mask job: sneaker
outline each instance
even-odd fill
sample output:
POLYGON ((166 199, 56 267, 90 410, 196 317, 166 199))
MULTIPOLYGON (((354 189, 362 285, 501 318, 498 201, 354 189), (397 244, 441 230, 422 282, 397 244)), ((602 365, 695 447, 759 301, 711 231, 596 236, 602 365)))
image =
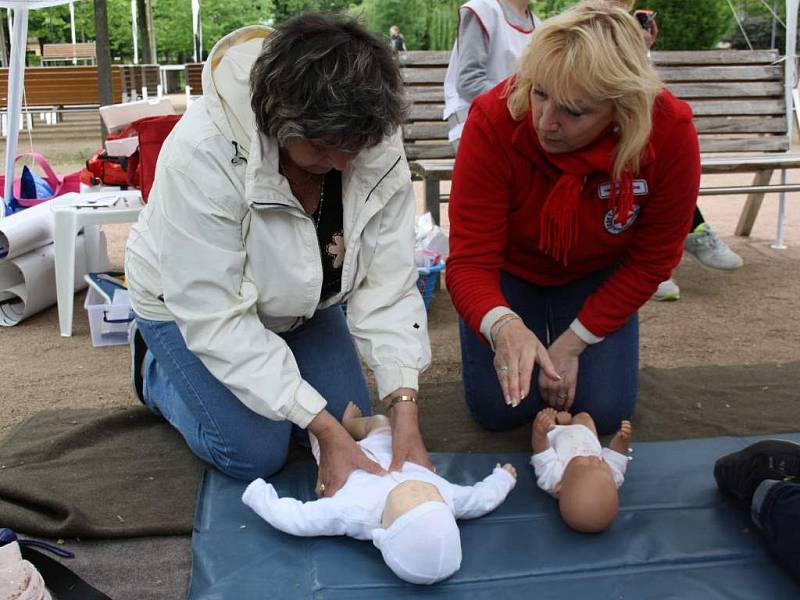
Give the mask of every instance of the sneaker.
POLYGON ((718 487, 722 492, 732 496, 739 506, 746 510, 750 510, 753 494, 760 483, 766 479, 781 480, 797 478, 800 474, 800 444, 779 440, 765 440, 755 443, 737 452, 729 454, 717 460, 714 469, 714 476, 718 487))
POLYGON ((145 404, 144 400, 143 383, 143 374, 142 370, 145 357, 147 350, 147 346, 139 330, 135 320, 131 322, 130 339, 131 363, 131 379, 134 396, 143 404, 145 404))
POLYGON ((684 249, 691 254, 702 264, 710 268, 722 270, 734 270, 743 266, 743 259, 728 246, 712 229, 707 223, 702 223, 685 238, 684 249))
POLYGON ((655 293, 653 294, 652 299, 656 301, 674 301, 680 299, 680 290, 674 279, 671 278, 660 283, 655 293))

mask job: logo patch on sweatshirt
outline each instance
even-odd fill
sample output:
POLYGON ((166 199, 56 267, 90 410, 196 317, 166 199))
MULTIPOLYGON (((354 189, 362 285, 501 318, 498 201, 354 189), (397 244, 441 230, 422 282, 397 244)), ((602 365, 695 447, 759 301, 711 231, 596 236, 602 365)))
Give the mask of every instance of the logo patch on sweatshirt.
POLYGON ((611 209, 604 215, 604 226, 607 231, 613 235, 618 235, 630 228, 637 218, 640 211, 640 207, 638 204, 634 204, 628 216, 627 220, 623 223, 618 222, 618 217, 616 209, 611 209))
MULTIPOLYGON (((649 187, 647 181, 643 179, 635 179, 632 181, 633 187, 633 196, 642 196, 649 195, 649 187)), ((597 190, 598 198, 603 199, 609 199, 611 192, 611 182, 604 182, 598 186, 597 190)), ((619 186, 617 183, 617 191, 619 191, 619 186)))

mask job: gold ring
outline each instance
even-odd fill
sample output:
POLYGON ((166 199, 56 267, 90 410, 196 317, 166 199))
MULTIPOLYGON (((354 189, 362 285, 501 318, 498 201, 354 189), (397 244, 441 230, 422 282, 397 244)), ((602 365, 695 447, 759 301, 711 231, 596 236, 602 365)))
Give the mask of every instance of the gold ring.
POLYGON ((326 489, 326 487, 324 483, 320 483, 320 495, 322 495, 324 496, 326 489))

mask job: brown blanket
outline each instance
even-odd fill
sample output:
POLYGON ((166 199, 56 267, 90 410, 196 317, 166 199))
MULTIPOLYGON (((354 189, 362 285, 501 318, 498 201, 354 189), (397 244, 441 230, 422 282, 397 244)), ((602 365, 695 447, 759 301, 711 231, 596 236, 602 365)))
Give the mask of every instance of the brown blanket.
POLYGON ((44 411, 20 425, 0 442, 0 525, 32 536, 100 538, 127 538, 140 536, 185 534, 191 532, 196 492, 203 466, 189 451, 180 435, 160 418, 140 406, 108 409, 85 409, 44 411))

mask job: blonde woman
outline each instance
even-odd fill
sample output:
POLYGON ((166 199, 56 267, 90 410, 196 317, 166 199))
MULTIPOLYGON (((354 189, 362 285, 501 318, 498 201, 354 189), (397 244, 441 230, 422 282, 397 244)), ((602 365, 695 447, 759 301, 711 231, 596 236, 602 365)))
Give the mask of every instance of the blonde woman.
POLYGON ((638 310, 681 259, 685 235, 691 221, 700 179, 699 148, 690 108, 666 91, 649 64, 639 23, 624 10, 596 0, 584 2, 537 28, 514 76, 475 101, 465 128, 454 173, 450 210, 451 242, 447 284, 461 319, 460 329, 467 404, 476 420, 487 429, 507 429, 530 421, 543 406, 591 414, 600 433, 610 433, 633 412, 638 386, 638 310))

